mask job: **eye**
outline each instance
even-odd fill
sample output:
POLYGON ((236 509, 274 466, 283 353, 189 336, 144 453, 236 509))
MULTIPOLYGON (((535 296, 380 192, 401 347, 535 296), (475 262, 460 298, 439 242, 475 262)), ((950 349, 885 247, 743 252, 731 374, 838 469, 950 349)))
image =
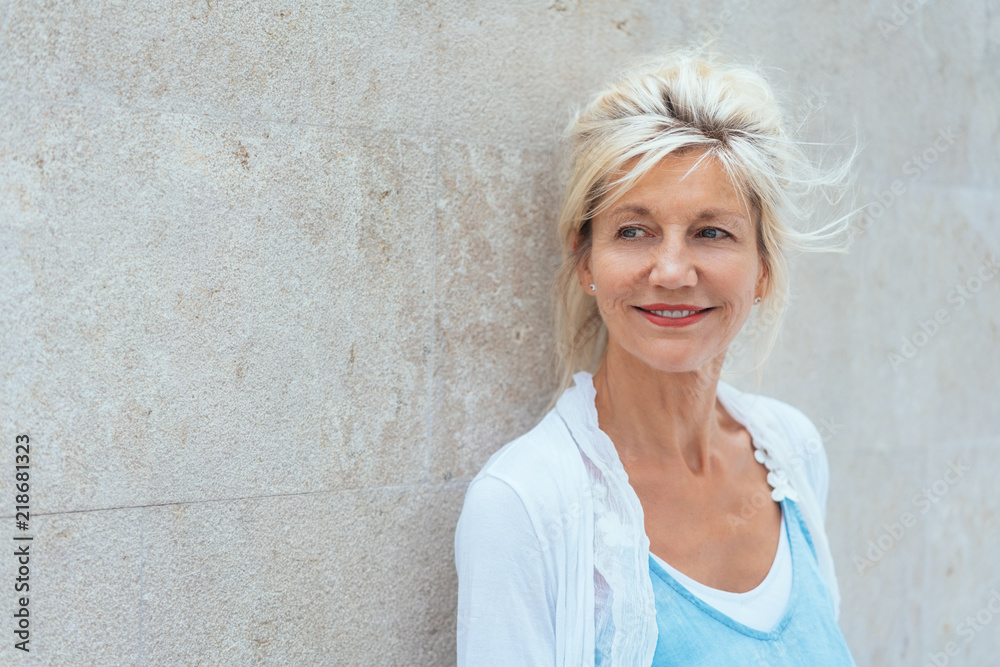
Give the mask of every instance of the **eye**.
POLYGON ((731 235, 726 232, 718 228, 709 227, 704 229, 700 230, 699 235, 701 235, 705 238, 715 239, 718 238, 723 238, 731 235))
POLYGON ((645 231, 640 228, 631 226, 629 227, 624 227, 619 230, 618 235, 623 238, 629 239, 633 239, 638 238, 645 235, 645 231))

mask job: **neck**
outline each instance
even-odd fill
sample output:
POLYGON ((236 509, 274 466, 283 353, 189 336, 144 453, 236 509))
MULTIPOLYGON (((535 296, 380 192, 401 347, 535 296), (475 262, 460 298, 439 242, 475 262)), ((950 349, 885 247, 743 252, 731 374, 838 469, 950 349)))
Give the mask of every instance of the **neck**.
POLYGON ((721 430, 729 426, 731 419, 717 401, 716 392, 725 352, 698 370, 680 373, 656 371, 618 348, 609 347, 608 354, 594 378, 599 426, 611 438, 626 469, 633 465, 683 465, 696 475, 707 473, 721 430))

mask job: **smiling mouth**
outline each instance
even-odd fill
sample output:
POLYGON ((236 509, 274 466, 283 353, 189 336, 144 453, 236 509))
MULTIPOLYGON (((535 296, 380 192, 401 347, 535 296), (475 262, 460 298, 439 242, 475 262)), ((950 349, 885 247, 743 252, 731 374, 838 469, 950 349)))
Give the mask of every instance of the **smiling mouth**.
POLYGON ((697 310, 649 310, 640 308, 638 309, 662 317, 674 319, 678 319, 690 316, 691 315, 704 312, 712 309, 708 308, 697 310))

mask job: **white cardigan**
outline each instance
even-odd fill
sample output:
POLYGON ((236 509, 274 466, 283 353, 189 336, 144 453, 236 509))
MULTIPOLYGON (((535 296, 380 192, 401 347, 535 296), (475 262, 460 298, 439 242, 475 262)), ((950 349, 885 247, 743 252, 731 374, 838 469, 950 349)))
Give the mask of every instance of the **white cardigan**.
MULTIPOLYGON (((593 666, 597 650, 607 666, 650 666, 658 638, 652 586, 648 573, 649 541, 645 533, 642 509, 610 439, 599 429, 591 374, 577 373, 574 384, 534 429, 496 452, 470 484, 455 536, 458 579, 458 664, 474 666, 557 665, 563 667, 593 666)), ((769 455, 768 466, 785 473, 789 496, 797 500, 817 552, 819 567, 833 598, 835 618, 839 609, 839 593, 824 525, 824 511, 828 480, 827 464, 820 437, 813 423, 796 408, 775 399, 743 392, 720 380, 716 394, 727 411, 749 431, 756 447, 769 455)))

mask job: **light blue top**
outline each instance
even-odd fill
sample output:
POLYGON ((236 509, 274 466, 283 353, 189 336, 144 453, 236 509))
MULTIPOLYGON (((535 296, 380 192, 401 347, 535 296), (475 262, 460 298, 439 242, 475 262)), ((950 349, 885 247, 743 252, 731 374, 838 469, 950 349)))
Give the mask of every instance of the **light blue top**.
POLYGON ((851 667, 855 665, 843 636, 834 618, 834 606, 828 590, 819 572, 814 546, 796 503, 788 498, 782 501, 783 515, 792 556, 793 584, 785 614, 771 632, 763 632, 737 622, 695 596, 665 570, 650 556, 649 565, 655 600, 658 637, 652 667, 685 666, 711 667, 768 666, 851 667))

